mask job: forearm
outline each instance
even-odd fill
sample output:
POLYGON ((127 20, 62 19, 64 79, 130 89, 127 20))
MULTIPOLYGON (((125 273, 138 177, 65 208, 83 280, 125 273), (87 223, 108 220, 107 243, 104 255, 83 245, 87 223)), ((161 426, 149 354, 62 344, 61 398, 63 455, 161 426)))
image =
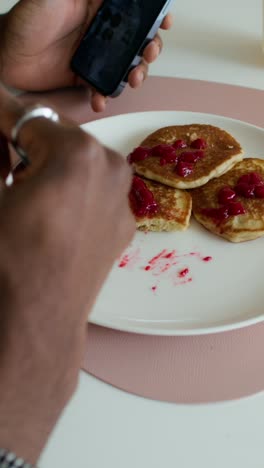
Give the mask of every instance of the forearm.
POLYGON ((50 402, 44 402, 42 397, 43 389, 37 389, 31 388, 30 381, 30 376, 28 382, 21 382, 20 376, 12 380, 12 387, 9 380, 6 381, 2 378, 8 376, 12 369, 5 369, 4 373, 1 369, 0 376, 1 385, 0 396, 0 446, 3 448, 13 452, 18 456, 31 463, 36 464, 43 449, 53 428, 56 423, 59 414, 52 414, 49 406, 50 402))
MULTIPOLYGON (((14 289, 13 276, 5 268, 0 271, 0 380, 0 447, 14 453, 19 457, 32 464, 36 464, 60 415, 71 396, 76 383, 72 376, 73 372, 66 367, 66 371, 58 365, 58 361, 53 354, 51 360, 48 354, 49 346, 48 341, 42 340, 39 326, 39 333, 32 329, 31 321, 26 321, 25 312, 31 309, 36 312, 36 305, 24 304, 24 299, 18 299, 14 289)), ((38 315, 43 315, 47 312, 44 300, 40 301, 37 310, 38 315)), ((0 242, 0 255, 6 246, 0 242)))
MULTIPOLYGON (((65 405, 69 399, 69 391, 66 379, 62 379, 55 363, 52 370, 48 373, 45 368, 45 360, 38 362, 31 358, 29 338, 22 330, 19 335, 19 326, 13 323, 11 327, 5 325, 5 321, 1 321, 2 330, 0 352, 0 447, 15 453, 20 457, 35 465, 65 405)), ((12 310, 12 306, 9 313, 13 314, 12 310)))

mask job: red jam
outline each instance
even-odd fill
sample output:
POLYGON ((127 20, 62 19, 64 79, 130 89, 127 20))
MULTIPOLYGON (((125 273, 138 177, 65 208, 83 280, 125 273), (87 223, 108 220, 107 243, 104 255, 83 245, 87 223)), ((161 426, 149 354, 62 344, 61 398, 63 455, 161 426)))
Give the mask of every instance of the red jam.
POLYGON ((134 176, 130 193, 129 198, 132 210, 136 217, 142 217, 146 216, 150 217, 153 216, 158 210, 158 205, 155 200, 152 192, 148 188, 142 179, 136 176, 134 176))
POLYGON ((181 279, 182 278, 186 277, 189 273, 189 268, 184 268, 186 269, 181 270, 178 275, 181 279))
POLYGON ((189 162, 179 161, 177 165, 176 166, 176 171, 178 175, 182 177, 186 177, 192 173, 194 169, 194 164, 189 162))
POLYGON ((186 177, 192 173, 194 169, 194 164, 200 159, 204 157, 204 150, 207 146, 206 140, 199 138, 190 143, 191 151, 180 151, 188 147, 187 141, 180 139, 175 141, 172 145, 166 144, 160 144, 151 148, 141 147, 136 148, 128 157, 128 161, 130 164, 147 159, 149 157, 158 157, 160 160, 160 165, 163 166, 169 164, 175 164, 177 174, 182 177, 186 177))
POLYGON ((264 186, 262 185, 258 185, 257 187, 256 185, 255 192, 255 197, 258 198, 262 198, 263 200, 264 196, 264 186))
POLYGON ((120 267, 118 268, 124 268, 128 265, 129 261, 129 257, 128 255, 124 255, 124 256, 120 262, 118 266, 120 267))
POLYGON ((162 144, 156 146, 152 148, 151 153, 152 156, 161 158, 160 159, 160 165, 162 166, 167 164, 176 163, 178 157, 176 153, 176 150, 170 145, 162 144))
POLYGON ((179 139, 181 140, 176 140, 173 145, 174 149, 176 149, 177 150, 186 148, 188 146, 185 140, 183 140, 179 139))
POLYGON ((235 188, 236 194, 245 198, 264 198, 264 181, 261 175, 257 173, 253 172, 251 172, 240 177, 235 188))
POLYGON ((238 181, 238 184, 243 183, 251 184, 256 185, 264 185, 264 181, 261 175, 257 173, 253 172, 250 173, 242 176, 241 176, 238 181))
POLYGON ((214 208, 206 209, 202 210, 202 213, 207 216, 213 219, 216 223, 220 223, 228 219, 229 217, 238 215, 245 214, 245 209, 241 203, 239 202, 232 202, 227 205, 218 208, 214 208))
POLYGON ((224 206, 223 207, 217 208, 206 208, 202 210, 202 214, 203 214, 206 216, 211 218, 217 223, 223 222, 224 220, 228 219, 229 215, 228 211, 228 207, 224 206))
POLYGON ((228 186, 226 186, 221 189, 218 194, 218 200, 220 204, 225 205, 229 203, 234 200, 236 196, 236 192, 233 190, 228 186))
POLYGON ((184 162, 195 163, 204 156, 204 152, 203 151, 199 151, 191 152, 186 151, 186 152, 181 153, 180 158, 180 160, 184 162))
POLYGON ((152 148, 151 153, 152 156, 161 158, 160 159, 160 165, 162 166, 167 164, 176 163, 178 157, 176 153, 176 150, 170 145, 162 144, 156 146, 152 148))
POLYGON ((255 185, 244 183, 240 183, 236 185, 235 190, 237 194, 237 195, 241 196, 245 198, 255 198, 255 185))
POLYGON ((251 172, 240 177, 234 189, 228 186, 224 187, 219 191, 218 196, 218 201, 222 206, 218 208, 205 209, 201 212, 211 218, 218 223, 224 221, 230 217, 247 213, 244 207, 240 202, 236 201, 236 196, 240 196, 248 199, 251 198, 255 198, 264 199, 264 180, 260 174, 253 172, 251 172))
POLYGON ((8 142, 5 136, 0 132, 0 156, 1 160, 0 171, 1 176, 5 179, 8 177, 10 170, 11 166, 10 165, 10 154, 9 149, 8 142))
POLYGON ((236 201, 236 197, 237 193, 229 186, 226 186, 219 190, 218 197, 218 201, 221 207, 217 208, 211 208, 202 210, 203 214, 213 219, 216 223, 220 223, 228 219, 229 217, 238 215, 245 214, 246 210, 241 203, 236 201))
POLYGON ((228 206, 228 212, 229 216, 235 216, 239 215, 247 213, 246 212, 246 211, 242 204, 239 202, 230 202, 228 206))
POLYGON ((196 149, 201 150, 206 148, 207 146, 207 144, 205 140, 200 138, 199 138, 195 140, 191 143, 190 147, 196 149))
POLYGON ((169 152, 160 157, 160 165, 162 166, 171 163, 176 163, 178 159, 178 155, 177 157, 175 150, 174 153, 169 153, 169 152))
POLYGON ((175 149, 170 145, 165 144, 161 144, 152 148, 151 153, 152 156, 158 157, 162 157, 170 155, 175 154, 175 149))
POLYGON ((151 149, 143 147, 137 147, 139 148, 135 148, 133 152, 128 156, 128 160, 129 164, 133 164, 132 163, 144 160, 150 156, 151 154, 151 149))

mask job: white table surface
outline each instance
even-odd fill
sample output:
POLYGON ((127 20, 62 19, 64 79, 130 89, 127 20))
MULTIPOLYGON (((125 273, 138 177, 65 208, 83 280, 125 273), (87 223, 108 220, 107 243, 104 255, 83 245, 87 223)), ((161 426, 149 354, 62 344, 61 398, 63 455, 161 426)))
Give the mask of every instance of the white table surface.
MULTIPOLYGON (((150 401, 127 394, 100 382, 87 374, 81 373, 79 387, 75 395, 58 424, 44 453, 40 464, 41 468, 176 468, 264 468, 264 392, 260 395, 234 402, 210 405, 186 406, 150 401)), ((175 2, 173 8, 175 23, 173 30, 165 35, 166 41, 162 58, 150 68, 152 74, 203 79, 235 84, 264 89, 264 56, 261 50, 262 22, 262 0, 222 0, 218 2, 211 0, 185 0, 175 2)), ((16 2, 11 0, 0 0, 0 11, 4 11, 16 2)))

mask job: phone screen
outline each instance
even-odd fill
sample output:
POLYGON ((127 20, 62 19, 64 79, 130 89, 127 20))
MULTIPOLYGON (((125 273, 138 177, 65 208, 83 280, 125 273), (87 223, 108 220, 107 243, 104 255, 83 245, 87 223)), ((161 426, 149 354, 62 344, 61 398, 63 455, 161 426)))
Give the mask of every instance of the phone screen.
POLYGON ((148 33, 168 0, 106 0, 101 7, 83 39, 73 59, 72 64, 73 70, 105 95, 111 95, 115 90, 124 78, 128 69, 134 58, 141 48, 145 40, 148 33))

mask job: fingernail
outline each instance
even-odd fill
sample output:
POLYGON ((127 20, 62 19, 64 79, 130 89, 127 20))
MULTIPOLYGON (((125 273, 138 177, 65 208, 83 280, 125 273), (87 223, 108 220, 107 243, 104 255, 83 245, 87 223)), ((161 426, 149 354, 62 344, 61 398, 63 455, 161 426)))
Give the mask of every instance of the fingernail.
POLYGON ((161 52, 161 47, 160 43, 156 42, 155 42, 157 53, 160 54, 161 52))
POLYGON ((141 86, 143 84, 144 80, 144 73, 145 72, 142 71, 138 72, 137 83, 136 87, 137 86, 141 86))
POLYGON ((144 73, 145 72, 141 71, 139 77, 140 81, 143 82, 145 77, 144 73))

